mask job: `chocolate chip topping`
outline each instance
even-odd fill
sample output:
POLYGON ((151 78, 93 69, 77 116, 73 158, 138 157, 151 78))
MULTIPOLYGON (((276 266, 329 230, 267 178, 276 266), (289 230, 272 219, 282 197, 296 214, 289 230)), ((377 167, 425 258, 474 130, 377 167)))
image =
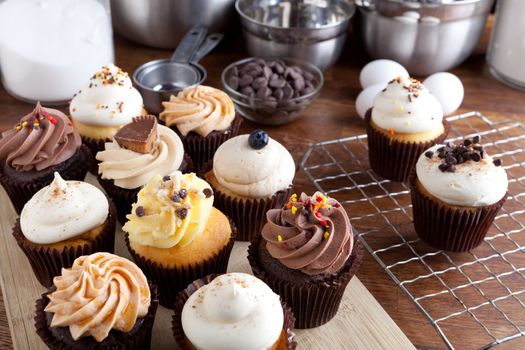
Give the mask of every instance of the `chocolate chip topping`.
POLYGON ((188 213, 188 209, 186 208, 180 208, 176 210, 176 212, 177 216, 182 220, 184 220, 186 217, 188 213))
POLYGON ((494 159, 493 162, 494 165, 497 166, 501 166, 502 164, 502 163, 501 159, 494 159))
POLYGON ((137 217, 141 217, 145 215, 146 214, 145 209, 143 206, 138 206, 135 211, 135 213, 137 217))
POLYGON ((178 203, 182 202, 182 199, 178 193, 174 193, 170 198, 172 202, 178 203))
POLYGON ((431 151, 427 151, 426 153, 425 151, 425 156, 430 159, 431 158, 432 158, 434 154, 435 153, 431 151))
POLYGON ((185 199, 187 197, 188 193, 189 192, 185 189, 181 189, 179 192, 179 195, 181 199, 185 199))
POLYGON ((171 179, 172 178, 168 175, 165 176, 161 179, 166 182, 166 181, 170 181, 171 179))
POLYGON ((206 188, 203 190, 203 194, 204 194, 206 198, 210 198, 213 194, 213 192, 210 188, 206 188))

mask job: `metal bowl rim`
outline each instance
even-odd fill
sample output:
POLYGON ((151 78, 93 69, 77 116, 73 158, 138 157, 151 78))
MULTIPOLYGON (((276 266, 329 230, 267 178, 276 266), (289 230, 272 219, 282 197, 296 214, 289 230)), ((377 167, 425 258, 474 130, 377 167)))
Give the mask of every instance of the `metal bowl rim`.
MULTIPOLYGON (((448 3, 438 3, 434 4, 430 3, 419 3, 421 8, 422 7, 430 8, 441 7, 447 7, 465 5, 471 4, 488 1, 493 1, 491 0, 458 0, 448 3)), ((368 7, 364 5, 361 3, 365 0, 355 0, 354 4, 355 4, 356 7, 361 8, 366 8, 368 7)), ((386 2, 401 4, 406 3, 406 1, 402 0, 381 0, 384 1, 388 1, 386 2)))

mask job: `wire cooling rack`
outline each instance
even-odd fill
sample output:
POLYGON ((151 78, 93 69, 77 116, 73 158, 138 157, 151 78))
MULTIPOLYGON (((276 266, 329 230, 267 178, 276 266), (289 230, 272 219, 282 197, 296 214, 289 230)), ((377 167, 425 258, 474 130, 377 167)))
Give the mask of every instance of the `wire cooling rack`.
POLYGON ((525 335, 525 127, 516 121, 493 122, 478 112, 472 112, 448 118, 451 123, 450 140, 454 141, 479 135, 488 153, 494 157, 501 158, 509 179, 509 198, 497 217, 482 245, 468 253, 452 253, 434 249, 417 238, 412 223, 412 212, 409 188, 406 184, 393 182, 382 178, 374 173, 369 167, 366 135, 362 135, 318 143, 309 148, 301 163, 301 168, 319 190, 337 198, 346 207, 356 233, 363 244, 387 273, 430 321, 450 349, 469 349, 462 341, 462 335, 469 334, 469 339, 477 339, 471 349, 486 349, 509 340, 525 335))

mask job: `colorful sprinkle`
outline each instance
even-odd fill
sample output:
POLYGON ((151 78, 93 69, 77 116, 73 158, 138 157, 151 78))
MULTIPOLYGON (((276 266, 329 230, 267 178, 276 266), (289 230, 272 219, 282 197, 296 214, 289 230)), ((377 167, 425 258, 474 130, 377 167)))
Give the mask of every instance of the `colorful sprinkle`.
POLYGON ((324 234, 324 239, 328 239, 330 235, 331 234, 327 231, 325 231, 324 234))
POLYGON ((279 236, 277 238, 279 242, 282 242, 283 239, 281 235, 277 235, 279 236))
POLYGON ((292 205, 291 210, 293 215, 295 215, 297 211, 297 207, 293 206, 292 205))

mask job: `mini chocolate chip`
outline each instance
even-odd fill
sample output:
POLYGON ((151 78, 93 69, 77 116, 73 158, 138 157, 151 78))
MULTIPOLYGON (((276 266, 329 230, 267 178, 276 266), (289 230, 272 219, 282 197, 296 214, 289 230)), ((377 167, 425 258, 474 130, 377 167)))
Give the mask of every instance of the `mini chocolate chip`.
POLYGON ((176 212, 177 216, 182 220, 184 220, 186 217, 188 213, 188 209, 186 208, 180 208, 176 210, 176 212))
POLYGON ((446 147, 440 147, 436 150, 439 152, 443 152, 445 148, 446 147))
POLYGON ((305 80, 309 82, 313 80, 314 79, 314 75, 311 73, 307 71, 303 71, 303 76, 305 80))
POLYGON ((273 92, 273 96, 278 100, 282 100, 284 96, 284 93, 282 89, 277 89, 273 92))
POLYGON ((146 214, 145 209, 143 206, 138 206, 135 211, 135 213, 137 217, 141 217, 145 215, 146 214))
POLYGON ((473 143, 478 144, 480 143, 480 136, 474 136, 473 139, 473 143))
POLYGON ((446 144, 446 148, 452 149, 454 147, 454 143, 450 141, 449 140, 446 144))
POLYGON ((481 158, 484 159, 485 157, 485 151, 483 150, 481 150, 480 153, 479 152, 481 158))
POLYGON ((476 162, 478 162, 482 159, 481 158, 480 154, 476 153, 472 152, 474 153, 471 153, 471 159, 476 162))
POLYGON ((286 84, 286 80, 279 78, 275 79, 270 80, 269 85, 270 87, 275 88, 283 88, 286 84))
POLYGON ((479 152, 483 151, 483 146, 474 146, 473 149, 479 152))
POLYGON ((171 179, 172 178, 168 175, 165 176, 161 179, 164 181, 170 181, 171 179))
POLYGON ((253 90, 258 90, 268 85, 268 80, 264 77, 257 77, 253 82, 251 86, 255 89, 253 90))
POLYGON ((180 195, 176 193, 174 193, 170 198, 173 202, 178 203, 182 202, 182 199, 180 195))
POLYGON ((438 167, 440 171, 441 170, 443 172, 447 171, 447 170, 449 167, 449 165, 445 163, 441 163, 438 167))
POLYGON ((185 199, 187 197, 188 193, 189 192, 185 189, 181 189, 179 192, 180 197, 183 199, 185 199))
POLYGON ((239 84, 241 87, 245 87, 251 85, 253 81, 253 77, 251 75, 245 74, 240 79, 239 84))
POLYGON ((255 94, 255 93, 254 89, 250 86, 245 86, 247 87, 242 88, 241 93, 249 97, 253 97, 255 94))
POLYGON ((445 160, 448 164, 452 165, 457 164, 457 159, 452 156, 447 156, 445 160))
POLYGON ((501 159, 494 159, 493 162, 494 165, 497 166, 501 166, 502 164, 502 163, 501 159))
POLYGON ((467 147, 471 145, 472 143, 473 142, 469 139, 465 139, 463 143, 465 147, 466 145, 467 147))
POLYGON ((203 194, 204 194, 206 198, 210 198, 213 194, 213 192, 210 188, 206 188, 203 190, 203 194))
POLYGON ((446 170, 448 172, 453 172, 455 171, 455 167, 454 165, 450 165, 446 170))
POLYGON ((228 85, 234 90, 238 90, 239 88, 239 80, 238 76, 231 76, 228 81, 228 85))
POLYGON ((458 155, 456 158, 457 162, 457 164, 461 164, 465 162, 465 160, 463 156, 462 155, 458 155))
POLYGON ((465 161, 468 161, 472 159, 472 153, 470 152, 466 152, 462 154, 462 158, 463 157, 465 161))
POLYGON ((438 155, 439 158, 442 159, 446 157, 446 156, 445 152, 439 152, 438 155))
POLYGON ((427 151, 426 153, 425 151, 425 156, 430 159, 431 158, 433 157, 434 153, 431 151, 427 151))

